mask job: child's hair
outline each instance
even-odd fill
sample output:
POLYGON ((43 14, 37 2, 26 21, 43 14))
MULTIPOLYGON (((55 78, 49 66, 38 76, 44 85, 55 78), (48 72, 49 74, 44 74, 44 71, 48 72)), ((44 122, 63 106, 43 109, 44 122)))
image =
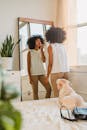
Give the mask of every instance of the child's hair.
POLYGON ((47 42, 54 43, 63 43, 63 42, 66 38, 66 33, 62 28, 56 27, 51 27, 46 33, 45 35, 46 37, 47 42))
POLYGON ((42 44, 44 44, 44 40, 41 35, 35 35, 31 36, 29 39, 28 37, 27 44, 30 50, 31 49, 35 49, 35 43, 37 39, 40 39, 42 44))

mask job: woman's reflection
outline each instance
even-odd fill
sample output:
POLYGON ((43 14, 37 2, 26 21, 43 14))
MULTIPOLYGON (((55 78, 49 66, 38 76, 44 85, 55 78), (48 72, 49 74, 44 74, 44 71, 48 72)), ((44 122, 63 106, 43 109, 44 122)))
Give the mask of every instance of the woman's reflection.
POLYGON ((45 58, 43 48, 44 42, 43 38, 39 35, 35 35, 31 37, 30 37, 27 42, 29 49, 27 56, 27 64, 29 79, 32 86, 33 92, 33 97, 35 100, 39 99, 38 94, 38 81, 40 81, 45 88, 46 90, 46 98, 50 98, 51 94, 51 87, 48 80, 47 79, 45 75, 45 71, 44 67, 43 62, 45 62, 46 59, 45 58))

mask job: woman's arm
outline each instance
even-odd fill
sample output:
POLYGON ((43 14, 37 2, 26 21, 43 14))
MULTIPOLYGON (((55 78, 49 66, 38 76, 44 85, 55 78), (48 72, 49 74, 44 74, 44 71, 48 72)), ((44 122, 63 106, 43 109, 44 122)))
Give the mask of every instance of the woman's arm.
POLYGON ((30 52, 28 52, 27 57, 27 64, 28 74, 30 79, 30 83, 32 83, 31 78, 31 70, 30 72, 31 64, 31 57, 30 52))
POLYGON ((43 47, 42 45, 41 50, 41 57, 43 62, 46 62, 46 58, 44 54, 43 47))
POLYGON ((47 77, 48 77, 48 79, 51 72, 53 63, 53 59, 52 48, 50 44, 48 47, 48 57, 49 61, 48 59, 48 64, 47 77))

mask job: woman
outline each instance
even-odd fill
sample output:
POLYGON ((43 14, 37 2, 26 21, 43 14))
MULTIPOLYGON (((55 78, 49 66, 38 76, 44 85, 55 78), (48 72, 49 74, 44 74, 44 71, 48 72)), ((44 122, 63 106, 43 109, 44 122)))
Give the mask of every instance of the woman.
POLYGON ((27 42, 29 49, 30 49, 27 56, 27 63, 28 71, 30 82, 32 86, 33 92, 33 96, 35 100, 38 99, 39 99, 38 94, 38 81, 40 81, 45 88, 47 92, 46 93, 46 98, 50 98, 51 94, 51 87, 49 83, 50 82, 46 82, 45 70, 43 65, 43 61, 44 63, 46 59, 45 58, 43 50, 43 44, 44 42, 42 37, 38 35, 36 35, 31 37, 30 37, 27 42))
POLYGON ((58 96, 58 92, 56 84, 56 80, 59 78, 63 78, 68 79, 68 73, 69 69, 67 63, 67 58, 65 49, 63 43, 66 38, 66 32, 61 28, 51 27, 46 33, 46 39, 48 43, 49 41, 48 52, 48 60, 49 58, 48 63, 47 78, 48 80, 49 76, 50 75, 52 87, 53 87, 54 95, 54 97, 57 97, 58 96))

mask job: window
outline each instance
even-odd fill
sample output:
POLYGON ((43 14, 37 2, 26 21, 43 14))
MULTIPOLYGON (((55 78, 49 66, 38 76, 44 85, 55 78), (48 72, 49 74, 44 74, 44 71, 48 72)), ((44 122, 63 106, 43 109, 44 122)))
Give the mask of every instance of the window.
POLYGON ((87 65, 87 14, 86 16, 87 8, 87 0, 77 0, 77 46, 78 60, 78 64, 81 65, 87 65))

